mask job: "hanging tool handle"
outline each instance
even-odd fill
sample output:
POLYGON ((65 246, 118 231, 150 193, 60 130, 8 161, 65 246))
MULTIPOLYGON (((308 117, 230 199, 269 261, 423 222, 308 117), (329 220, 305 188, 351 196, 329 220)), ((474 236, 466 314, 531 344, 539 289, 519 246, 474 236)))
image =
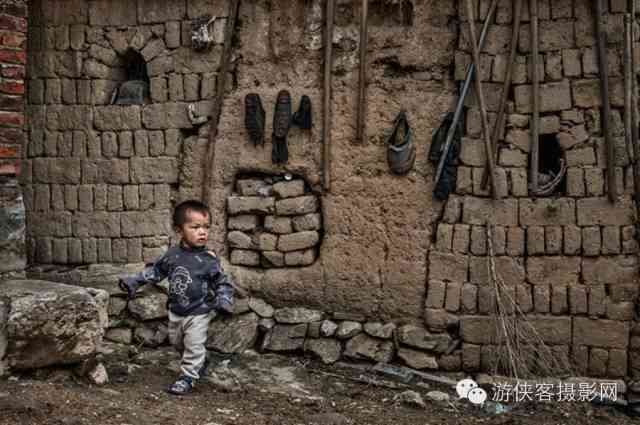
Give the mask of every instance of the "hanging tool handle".
MULTIPOLYGON (((449 150, 455 134, 455 130, 462 114, 465 100, 471 86, 472 79, 475 71, 475 65, 472 61, 468 69, 458 102, 456 107, 451 125, 448 130, 434 179, 436 187, 441 177, 449 150)), ((479 43, 479 49, 482 50, 489 30, 490 24, 497 8, 498 0, 493 0, 491 4, 482 28, 479 43)))

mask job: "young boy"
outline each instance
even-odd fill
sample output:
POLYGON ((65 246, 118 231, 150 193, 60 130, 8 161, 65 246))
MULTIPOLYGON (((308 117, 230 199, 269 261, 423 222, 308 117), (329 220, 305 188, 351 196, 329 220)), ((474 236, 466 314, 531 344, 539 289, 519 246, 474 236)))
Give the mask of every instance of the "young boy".
POLYGON ((173 226, 180 239, 179 244, 170 248, 154 264, 135 276, 120 279, 120 288, 128 293, 129 298, 133 297, 138 288, 147 283, 156 283, 168 277, 169 283, 169 297, 168 301, 169 319, 169 340, 181 354, 181 377, 167 389, 172 394, 183 395, 191 392, 195 383, 204 373, 207 367, 206 348, 208 326, 216 311, 232 313, 234 292, 231 280, 223 271, 215 254, 206 248, 210 224, 210 213, 208 207, 199 201, 190 200, 177 205, 173 214, 173 226))

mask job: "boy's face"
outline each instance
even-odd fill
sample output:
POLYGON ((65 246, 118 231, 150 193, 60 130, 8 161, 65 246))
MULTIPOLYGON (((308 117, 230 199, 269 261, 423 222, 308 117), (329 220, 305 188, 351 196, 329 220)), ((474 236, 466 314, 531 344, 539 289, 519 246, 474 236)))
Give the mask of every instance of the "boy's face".
POLYGON ((186 211, 186 223, 176 229, 177 233, 181 237, 181 241, 189 247, 202 247, 206 246, 208 239, 210 223, 210 219, 209 214, 199 212, 191 210, 186 211))

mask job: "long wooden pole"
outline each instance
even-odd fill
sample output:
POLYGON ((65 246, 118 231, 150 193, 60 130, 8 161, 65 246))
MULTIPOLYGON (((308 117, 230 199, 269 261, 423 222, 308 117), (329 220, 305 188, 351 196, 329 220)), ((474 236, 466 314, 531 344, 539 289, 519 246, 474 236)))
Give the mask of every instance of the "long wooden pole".
POLYGON ((539 70, 538 31, 538 0, 529 0, 530 8, 531 32, 532 70, 532 118, 530 128, 531 141, 530 146, 530 163, 529 184, 531 189, 531 193, 535 194, 538 189, 539 146, 539 70))
POLYGON ((623 54, 624 76, 624 118, 625 140, 625 145, 630 157, 634 157, 634 151, 635 147, 632 144, 632 109, 632 89, 633 91, 632 82, 631 57, 632 48, 631 29, 632 22, 630 13, 626 13, 624 17, 624 49, 623 54))
POLYGON ((466 0, 467 10, 467 14, 469 21, 470 40, 472 45, 473 59, 475 66, 475 87, 480 109, 487 161, 490 177, 493 198, 498 200, 499 196, 496 185, 495 168, 494 160, 492 154, 490 135, 489 130, 488 119, 482 85, 482 70, 480 66, 480 57, 478 45, 478 41, 475 30, 475 15, 473 7, 473 0, 466 0))
POLYGON ((640 148, 638 145, 638 105, 636 77, 636 71, 634 51, 636 9, 635 0, 629 0, 628 3, 629 18, 630 22, 629 29, 629 53, 631 81, 631 142, 633 155, 634 159, 632 167, 634 182, 634 198, 636 205, 636 210, 640 215, 640 148))
POLYGON ((323 183, 323 187, 326 191, 330 190, 331 135, 331 107, 332 71, 332 45, 335 7, 334 6, 334 0, 327 0, 326 5, 325 51, 324 66, 324 81, 323 94, 324 98, 323 107, 324 118, 323 127, 323 183))
MULTIPOLYGON (((503 124, 505 112, 512 80, 512 73, 515 61, 521 21, 522 7, 522 0, 515 0, 513 11, 513 21, 512 36, 508 61, 503 84, 503 88, 498 110, 497 116, 491 137, 493 150, 492 153, 495 162, 497 161, 498 149, 498 143, 503 124)), ((485 166, 482 183, 482 188, 486 188, 488 183, 488 170, 485 166)))
POLYGON ((615 167, 615 144, 611 132, 610 118, 609 85, 608 60, 606 47, 607 39, 607 35, 604 29, 604 9, 602 4, 602 0, 595 0, 595 17, 598 57, 599 61, 600 87, 602 103, 602 116, 601 120, 604 138, 607 151, 607 173, 608 197, 611 202, 615 202, 617 195, 615 167))
POLYGON ((357 132, 356 141, 363 144, 365 140, 366 128, 365 116, 366 110, 366 61, 368 25, 368 0, 362 0, 360 27, 360 47, 359 80, 359 86, 357 110, 357 132))
POLYGON ((236 23, 240 0, 229 0, 227 19, 225 30, 223 49, 221 55, 221 63, 220 70, 217 77, 216 92, 216 96, 212 108, 207 149, 207 153, 203 165, 203 181, 201 195, 201 201, 207 203, 208 197, 213 175, 212 170, 215 165, 215 148, 218 129, 226 87, 227 77, 231 56, 233 41, 233 35, 236 23))
MULTIPOLYGON (((437 186, 442 174, 446 160, 462 114, 466 97, 470 89, 475 69, 475 65, 472 61, 468 68, 458 101, 456 106, 451 124, 449 127, 434 178, 434 186, 437 186)), ((482 50, 493 17, 497 8, 498 0, 493 0, 491 4, 481 31, 479 45, 479 49, 482 50)))

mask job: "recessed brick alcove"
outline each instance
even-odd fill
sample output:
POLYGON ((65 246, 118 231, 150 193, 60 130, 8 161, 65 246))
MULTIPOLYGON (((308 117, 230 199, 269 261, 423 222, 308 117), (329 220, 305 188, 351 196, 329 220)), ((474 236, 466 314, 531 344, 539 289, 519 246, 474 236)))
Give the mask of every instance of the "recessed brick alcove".
POLYGON ((228 228, 227 241, 231 253, 230 258, 232 264, 267 268, 308 266, 314 263, 318 255, 318 248, 322 238, 322 219, 319 197, 312 193, 309 185, 302 177, 289 174, 279 175, 247 175, 237 175, 234 193, 227 198, 228 228))

